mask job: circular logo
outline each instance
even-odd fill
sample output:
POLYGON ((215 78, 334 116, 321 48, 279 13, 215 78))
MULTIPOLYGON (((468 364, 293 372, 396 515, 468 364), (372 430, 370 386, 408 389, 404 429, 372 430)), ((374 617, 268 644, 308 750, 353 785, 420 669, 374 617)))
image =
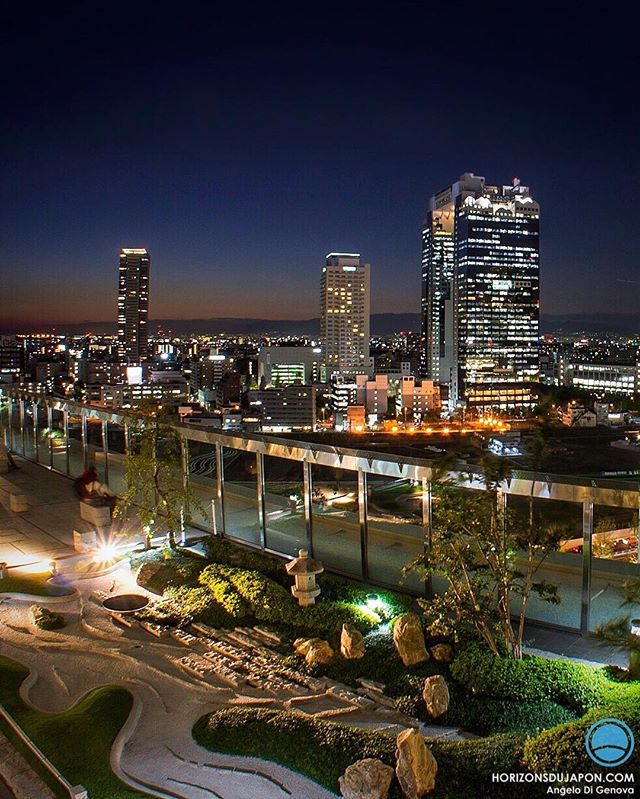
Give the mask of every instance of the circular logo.
POLYGON ((632 756, 635 741, 633 733, 627 724, 619 719, 607 718, 594 723, 587 732, 585 738, 585 745, 587 753, 592 760, 599 765, 606 767, 615 767, 623 764, 632 756))

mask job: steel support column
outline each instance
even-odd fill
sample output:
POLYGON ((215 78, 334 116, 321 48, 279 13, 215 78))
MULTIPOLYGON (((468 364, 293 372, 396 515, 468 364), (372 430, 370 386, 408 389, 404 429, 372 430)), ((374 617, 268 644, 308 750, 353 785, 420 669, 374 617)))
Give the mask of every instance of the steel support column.
POLYGON ((37 400, 32 401, 33 425, 33 431, 34 443, 33 447, 34 451, 34 459, 36 463, 40 463, 39 454, 39 431, 38 418, 39 404, 37 400))
POLYGON ((592 501, 587 500, 583 502, 583 521, 582 525, 583 537, 582 560, 582 579, 581 602, 580 631, 583 635, 589 632, 590 620, 591 584, 592 560, 592 540, 594 520, 594 505, 592 501))
POLYGON ((102 434, 102 445, 104 460, 104 481, 106 485, 109 485, 109 460, 108 437, 108 422, 106 419, 101 422, 102 434))
POLYGON ((49 433, 48 437, 49 445, 49 468, 53 470, 53 410, 51 406, 47 404, 47 424, 49 433))
POLYGON ((361 566, 363 579, 368 579, 368 544, 367 521, 367 509, 368 499, 367 486, 368 482, 367 477, 367 473, 362 470, 358 470, 358 515, 360 539, 361 566))
MULTIPOLYGON (((83 463, 85 471, 89 465, 88 438, 88 429, 87 418, 83 413, 80 418, 81 418, 81 435, 83 455, 83 463)), ((68 446, 68 438, 67 440, 67 448, 68 446)))
POLYGON ((305 523, 306 547, 309 554, 313 556, 313 535, 312 512, 312 490, 313 492, 312 480, 311 463, 307 461, 302 461, 303 475, 303 496, 305 523))
POLYGON ((262 453, 256 453, 257 500, 257 511, 259 531, 259 540, 260 546, 264 549, 266 546, 266 493, 264 467, 264 457, 262 453))
MULTIPOLYGON (((430 481, 426 478, 422 478, 422 516, 423 538, 423 548, 425 555, 430 552, 432 541, 432 525, 433 521, 432 510, 432 486, 430 481)), ((427 597, 432 597, 433 593, 432 577, 430 573, 425 580, 425 593, 427 597)))
POLYGON ((65 444, 65 469, 67 474, 71 475, 70 462, 70 451, 69 428, 69 413, 67 407, 63 411, 63 432, 65 444))
POLYGON ((18 406, 19 413, 20 433, 20 438, 22 455, 25 456, 26 454, 26 441, 25 418, 25 400, 20 398, 18 406))
MULTIPOLYGON (((181 459, 182 481, 183 490, 186 494, 189 490, 190 481, 189 468, 190 459, 189 456, 189 446, 187 437, 181 436, 181 459)), ((190 507, 187 500, 183 509, 185 520, 189 518, 190 514, 190 507)))
POLYGON ((223 451, 222 444, 216 442, 215 446, 216 464, 217 498, 218 506, 220 517, 220 524, 219 531, 221 536, 224 537, 225 533, 224 493, 224 472, 223 451))

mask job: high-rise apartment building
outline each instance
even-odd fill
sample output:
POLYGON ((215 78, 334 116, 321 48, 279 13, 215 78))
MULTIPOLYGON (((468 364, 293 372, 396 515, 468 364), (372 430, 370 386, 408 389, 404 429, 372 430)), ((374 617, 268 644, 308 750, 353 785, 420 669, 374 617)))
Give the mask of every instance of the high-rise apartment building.
POLYGON ((431 380, 449 385, 450 409, 462 404, 482 410, 530 407, 535 401, 535 386, 539 376, 539 205, 517 178, 508 186, 487 185, 484 178, 466 172, 458 181, 431 198, 423 231, 422 302, 423 370, 431 380))
POLYGON ((333 374, 352 375, 371 372, 371 362, 369 352, 370 322, 370 265, 360 263, 360 255, 351 253, 329 253, 326 258, 326 265, 323 269, 321 284, 321 336, 324 342, 327 378, 333 374))
POLYGON ((120 358, 130 363, 139 363, 148 357, 148 318, 150 256, 146 249, 130 249, 124 248, 120 251, 119 262, 118 320, 118 353, 120 358))

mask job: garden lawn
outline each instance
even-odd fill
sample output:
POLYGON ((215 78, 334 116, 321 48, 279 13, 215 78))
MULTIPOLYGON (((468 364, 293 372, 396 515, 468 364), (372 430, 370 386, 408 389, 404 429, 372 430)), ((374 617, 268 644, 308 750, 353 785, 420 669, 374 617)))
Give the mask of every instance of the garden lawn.
POLYGON ((112 772, 109 761, 113 741, 128 717, 132 706, 132 696, 121 688, 107 687, 95 690, 70 710, 57 714, 48 714, 28 708, 19 697, 19 687, 28 674, 28 669, 9 659, 0 656, 0 702, 33 741, 72 785, 82 784, 88 791, 92 799, 141 799, 150 795, 127 788, 112 772))
POLYGON ((65 586, 53 584, 47 582, 51 577, 51 572, 45 572, 33 574, 27 573, 17 573, 11 568, 7 577, 0 581, 0 593, 20 593, 29 594, 46 597, 64 596, 71 595, 73 592, 65 586))

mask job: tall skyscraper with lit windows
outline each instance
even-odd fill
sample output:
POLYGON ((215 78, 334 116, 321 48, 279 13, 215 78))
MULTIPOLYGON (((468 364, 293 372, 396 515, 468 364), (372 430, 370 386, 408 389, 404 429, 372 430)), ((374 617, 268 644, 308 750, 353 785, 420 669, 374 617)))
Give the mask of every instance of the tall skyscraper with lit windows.
POLYGON ((137 248, 124 248, 120 250, 119 263, 118 306, 118 352, 121 359, 132 364, 139 364, 148 357, 148 318, 150 257, 147 249, 137 248))
POLYGON ((370 332, 370 264, 360 264, 360 255, 353 253, 331 253, 326 256, 326 264, 323 269, 321 281, 321 336, 325 345, 325 364, 328 379, 334 374, 346 376, 369 373, 371 369, 369 342, 370 332))
POLYGON ((518 409, 532 406, 536 399, 536 385, 539 375, 539 205, 517 178, 511 185, 487 185, 484 178, 466 172, 458 181, 431 198, 423 231, 422 302, 423 370, 432 380, 449 385, 451 410, 464 406, 482 411, 518 409))

